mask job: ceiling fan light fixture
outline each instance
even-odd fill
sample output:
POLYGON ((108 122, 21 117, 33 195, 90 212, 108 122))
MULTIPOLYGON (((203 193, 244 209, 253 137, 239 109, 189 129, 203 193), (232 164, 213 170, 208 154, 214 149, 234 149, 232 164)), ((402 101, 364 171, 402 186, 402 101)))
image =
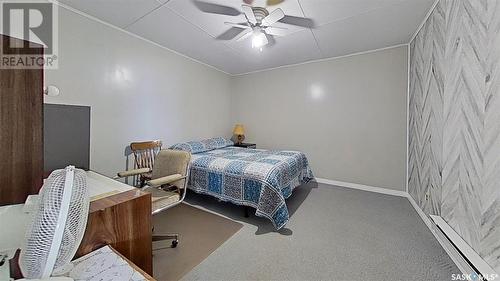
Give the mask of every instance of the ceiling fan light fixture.
MULTIPOLYGON (((233 7, 220 4, 205 2, 211 0, 192 0, 197 8, 202 12, 230 16, 239 16, 244 15, 246 22, 239 23, 227 22, 224 23, 233 27, 215 38, 218 40, 230 40, 235 39, 235 41, 240 42, 252 37, 252 48, 262 51, 264 46, 271 46, 275 45, 276 41, 273 37, 279 37, 287 35, 286 28, 275 23, 281 22, 282 24, 293 25, 308 28, 315 28, 314 21, 309 18, 286 15, 281 8, 276 8, 270 13, 266 7, 256 6, 255 0, 239 0, 245 2, 241 6, 241 11, 233 7)), ((267 6, 271 6, 281 4, 285 0, 267 0, 267 6)), ((262 5, 263 0, 258 2, 262 5)))
POLYGON ((265 35, 262 31, 258 30, 256 32, 255 30, 252 39, 252 48, 256 48, 260 49, 265 45, 267 44, 265 35))

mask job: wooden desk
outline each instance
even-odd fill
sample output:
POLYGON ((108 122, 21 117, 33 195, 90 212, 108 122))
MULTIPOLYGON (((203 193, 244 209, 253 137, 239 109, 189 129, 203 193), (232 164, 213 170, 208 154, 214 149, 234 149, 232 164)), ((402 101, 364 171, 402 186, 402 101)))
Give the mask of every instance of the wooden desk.
MULTIPOLYGON (((152 227, 151 204, 151 195, 135 188, 90 171, 87 175, 87 184, 91 198, 102 197, 90 203, 88 220, 84 236, 75 256, 77 258, 107 245, 111 246, 124 257, 136 265, 148 274, 152 276, 152 227)), ((1 225, 10 225, 9 229, 0 228, 1 246, 6 249, 13 249, 20 248, 24 240, 24 234, 31 219, 30 215, 23 211, 23 204, 0 207, 0 219, 1 225)), ((16 257, 10 261, 11 274, 14 279, 23 278, 18 264, 19 250, 16 257)))
MULTIPOLYGON (((148 274, 152 275, 152 227, 151 204, 151 195, 134 188, 127 191, 108 196, 91 202, 87 224, 85 233, 79 248, 75 256, 77 258, 104 246, 109 245, 148 274)), ((88 174, 88 178, 94 177, 98 179, 100 184, 107 184, 109 188, 113 184, 118 186, 123 184, 108 178, 100 178, 95 175, 88 174)), ((88 181, 89 185, 93 181, 88 181)))

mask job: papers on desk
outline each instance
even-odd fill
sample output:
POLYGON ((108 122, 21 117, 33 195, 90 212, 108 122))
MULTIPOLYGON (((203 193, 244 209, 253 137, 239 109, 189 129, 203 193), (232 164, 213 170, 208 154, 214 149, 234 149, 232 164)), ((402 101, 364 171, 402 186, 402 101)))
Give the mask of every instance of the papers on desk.
POLYGON ((109 196, 120 193, 120 192, 116 190, 112 190, 114 191, 111 191, 104 193, 96 195, 90 197, 90 202, 95 201, 109 196))
POLYGON ((125 184, 115 180, 92 171, 87 171, 87 183, 90 199, 92 201, 93 201, 109 196, 119 193, 135 189, 135 187, 125 184))
POLYGON ((129 280, 133 281, 148 280, 141 272, 137 271, 134 267, 112 250, 109 246, 106 246, 97 250, 77 259, 72 262, 74 266, 72 270, 66 275, 72 278, 76 281, 81 280, 98 280, 115 281, 129 280))
POLYGON ((21 248, 24 242, 26 229, 32 218, 30 214, 23 212, 24 204, 18 204, 14 205, 0 206, 0 250, 15 249, 21 248))

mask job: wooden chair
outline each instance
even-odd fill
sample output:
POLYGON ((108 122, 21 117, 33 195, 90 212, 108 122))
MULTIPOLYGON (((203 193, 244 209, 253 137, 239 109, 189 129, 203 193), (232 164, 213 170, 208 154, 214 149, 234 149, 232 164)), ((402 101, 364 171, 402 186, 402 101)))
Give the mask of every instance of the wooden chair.
POLYGON ((135 181, 134 186, 143 187, 146 181, 151 180, 152 173, 150 172, 152 171, 156 155, 158 154, 162 147, 162 142, 159 140, 153 140, 155 141, 135 142, 131 143, 130 146, 131 150, 134 155, 134 170, 143 169, 143 171, 149 170, 149 172, 145 172, 139 175, 135 175, 134 180, 135 181))

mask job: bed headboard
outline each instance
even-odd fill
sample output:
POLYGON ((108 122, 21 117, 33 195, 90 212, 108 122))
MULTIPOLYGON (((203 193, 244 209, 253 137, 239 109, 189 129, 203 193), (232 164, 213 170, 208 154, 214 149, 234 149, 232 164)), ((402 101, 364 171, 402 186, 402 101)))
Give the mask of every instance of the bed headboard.
POLYGON ((88 106, 62 105, 58 104, 50 104, 44 103, 44 172, 48 173, 56 169, 60 169, 69 165, 73 165, 78 168, 88 170, 90 159, 90 120, 91 108, 88 106))

